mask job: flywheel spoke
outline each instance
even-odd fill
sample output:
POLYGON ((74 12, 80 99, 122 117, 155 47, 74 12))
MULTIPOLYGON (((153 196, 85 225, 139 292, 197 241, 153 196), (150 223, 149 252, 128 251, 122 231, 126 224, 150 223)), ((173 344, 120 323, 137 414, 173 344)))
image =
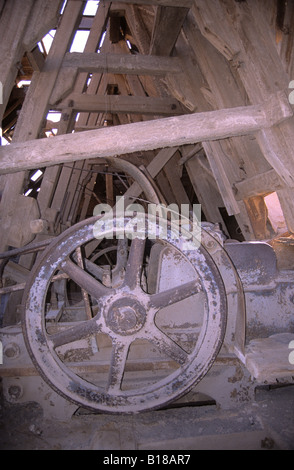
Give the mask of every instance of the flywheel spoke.
POLYGON ((60 346, 76 341, 80 340, 95 334, 101 331, 101 325, 97 322, 97 318, 95 316, 93 319, 79 322, 76 322, 76 325, 54 334, 50 335, 49 339, 52 344, 54 349, 60 346))
POLYGON ((116 265, 115 269, 119 270, 125 268, 127 262, 128 252, 128 240, 126 239, 120 239, 118 240, 117 251, 117 256, 116 265))
POLYGON ((165 291, 150 295, 150 307, 158 309, 174 304, 202 291, 202 287, 199 281, 193 280, 179 286, 169 289, 165 291))
POLYGON ((113 345, 111 359, 107 389, 108 393, 114 393, 120 391, 126 364, 129 348, 129 343, 119 342, 114 342, 113 345))
POLYGON ((77 284, 83 289, 87 291, 91 296, 97 299, 102 296, 110 294, 111 290, 102 284, 76 264, 68 258, 61 265, 62 270, 77 284))
POLYGON ((146 240, 145 239, 135 238, 131 244, 130 251, 127 263, 125 276, 124 283, 126 285, 131 289, 133 289, 140 284, 143 262, 145 248, 145 244, 146 240))
POLYGON ((174 341, 160 330, 158 328, 154 328, 151 333, 147 338, 150 342, 156 346, 158 350, 168 356, 176 362, 181 365, 182 365, 187 361, 188 357, 188 353, 183 349, 174 341))

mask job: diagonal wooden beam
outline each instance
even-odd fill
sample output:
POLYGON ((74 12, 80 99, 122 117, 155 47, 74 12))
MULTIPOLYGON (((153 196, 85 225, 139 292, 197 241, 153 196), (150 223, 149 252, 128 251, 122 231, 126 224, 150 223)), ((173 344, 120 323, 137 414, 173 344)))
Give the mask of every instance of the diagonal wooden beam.
POLYGON ((167 7, 159 6, 156 11, 156 12, 149 53, 150 54, 162 56, 169 56, 171 53, 180 33, 182 26, 189 11, 189 8, 167 7))

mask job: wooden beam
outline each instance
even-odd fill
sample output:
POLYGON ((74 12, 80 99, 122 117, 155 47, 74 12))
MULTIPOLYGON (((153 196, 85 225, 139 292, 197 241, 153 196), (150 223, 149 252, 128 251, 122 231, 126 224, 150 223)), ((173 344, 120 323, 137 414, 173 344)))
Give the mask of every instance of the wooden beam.
POLYGON ((166 177, 169 183, 173 193, 173 199, 179 206, 182 204, 186 204, 190 207, 190 202, 185 189, 181 180, 180 175, 182 168, 178 164, 180 157, 179 151, 165 166, 163 170, 166 177))
POLYGON ((113 180, 113 174, 108 173, 105 175, 106 193, 106 199, 108 205, 113 206, 114 202, 113 180))
POLYGON ((58 102, 68 95, 75 87, 75 90, 82 88, 79 85, 86 82, 88 73, 97 74, 107 73, 120 74, 125 74, 131 76, 145 75, 156 76, 164 76, 167 74, 177 74, 181 73, 182 69, 180 61, 175 57, 162 57, 150 56, 141 54, 135 55, 130 54, 110 53, 82 52, 84 53, 67 53, 64 58, 57 82, 51 97, 51 106, 58 102))
POLYGON ((223 207, 224 204, 218 190, 217 190, 214 178, 210 173, 206 171, 205 167, 202 163, 205 158, 203 154, 198 155, 197 157, 196 155, 188 160, 185 165, 191 182, 198 200, 201 205, 201 207, 207 221, 212 221, 221 224, 223 230, 226 231, 226 227, 218 207, 223 207))
POLYGON ((41 52, 38 46, 36 46, 32 51, 28 51, 27 53, 27 57, 34 71, 38 71, 39 72, 43 69, 45 61, 44 55, 41 52))
POLYGON ((170 73, 181 73, 181 65, 179 61, 176 57, 164 57, 148 56, 141 54, 134 55, 130 54, 108 53, 109 54, 101 53, 99 54, 94 52, 82 53, 73 52, 73 53, 66 53, 63 63, 63 68, 76 68, 79 72, 98 73, 132 74, 135 75, 157 75, 161 76, 170 73))
POLYGON ((252 177, 236 183, 234 185, 236 192, 235 196, 236 200, 240 200, 256 196, 264 195, 270 192, 281 190, 285 188, 285 184, 279 176, 274 169, 268 171, 261 174, 258 174, 252 177))
POLYGON ((73 134, 62 135, 50 138, 12 144, 0 149, 0 174, 16 172, 21 170, 44 167, 61 163, 101 157, 121 155, 138 151, 151 150, 159 148, 180 146, 204 141, 224 139, 224 138, 255 133, 259 130, 273 125, 284 120, 293 115, 293 112, 284 93, 279 93, 263 105, 246 106, 207 112, 172 117, 105 128, 73 134))
POLYGON ((267 222, 268 216, 268 212, 263 196, 255 196, 248 199, 243 200, 246 207, 249 218, 251 221, 255 236, 256 239, 261 240, 269 239, 273 235, 269 228, 267 222))
POLYGON ((161 98, 134 96, 112 95, 94 95, 73 93, 67 97, 65 101, 58 104, 59 105, 54 105, 54 109, 59 110, 69 107, 78 112, 107 112, 115 114, 122 113, 141 114, 164 115, 176 115, 185 113, 183 106, 174 98, 161 98))
POLYGON ((235 40, 232 27, 228 27, 228 25, 220 15, 221 5, 218 4, 221 2, 208 2, 205 0, 197 0, 197 6, 195 1, 191 10, 197 22, 197 24, 201 33, 220 53, 224 55, 227 60, 237 62, 240 49, 238 46, 238 41, 235 40), (218 21, 211 21, 214 15, 218 17, 218 21))
MULTIPOLYGON (((244 2, 236 2, 232 0, 224 2, 208 2, 204 0, 197 0, 192 10, 203 35, 228 59, 238 74, 238 78, 242 83, 251 103, 256 104, 266 100, 268 96, 278 89, 287 89, 290 80, 272 36, 271 28, 265 20, 266 8, 266 2, 258 2, 251 0, 244 2)), ((264 130, 255 137, 265 158, 288 186, 294 188, 294 166, 292 157, 294 144, 294 120, 289 120, 272 129, 264 130)))
MULTIPOLYGON (((128 4, 139 5, 164 6, 171 7, 184 7, 189 8, 193 5, 193 0, 124 0, 123 2, 120 0, 115 0, 117 1, 112 1, 112 3, 116 3, 116 2, 128 4)), ((112 0, 104 0, 104 3, 108 3, 112 0)))
POLYGON ((216 182, 219 191, 225 204, 225 206, 229 216, 239 214, 240 210, 238 203, 237 203, 229 180, 224 167, 223 163, 225 155, 220 142, 204 142, 203 145, 208 161, 216 182))
MULTIPOLYGON (((17 142, 35 139, 38 137, 43 121, 49 107, 49 100, 53 89, 65 54, 72 41, 73 32, 78 23, 83 11, 84 4, 83 0, 69 0, 62 16, 46 61, 44 66, 41 72, 34 72, 31 84, 29 88, 14 131, 13 141, 17 142)), ((25 174, 20 173, 6 178, 5 188, 2 194, 1 206, 0 207, 3 232, 0 242, 1 249, 5 248, 11 242, 17 218, 15 208, 19 206, 18 199, 23 187, 25 174)), ((18 2, 20 9, 25 7, 27 2, 18 2)), ((36 25, 36 19, 32 17, 32 24, 36 25)), ((22 226, 21 218, 19 218, 19 226, 22 226)), ((11 31, 15 33, 15 28, 11 27, 11 31)), ((7 2, 13 6, 15 2, 7 2)), ((21 10, 18 17, 22 18, 21 10)), ((16 22, 12 22, 10 17, 10 25, 16 22)))
POLYGON ((168 162, 177 151, 179 149, 176 147, 174 148, 167 148, 161 149, 158 153, 149 164, 147 167, 147 170, 151 177, 154 178, 157 176, 162 169, 168 162))
POLYGON ((0 23, 0 79, 3 90, 3 95, 0 107, 0 121, 2 124, 2 117, 8 103, 11 91, 15 82, 18 71, 18 66, 24 53, 25 49, 23 45, 23 37, 30 17, 33 4, 33 0, 28 0, 25 4, 19 0, 12 2, 5 2, 5 3, 1 12, 0 23), (17 25, 16 29, 13 25, 17 25))
MULTIPOLYGON (((155 179, 161 171, 162 169, 169 161, 177 151, 179 149, 177 147, 173 148, 162 148, 148 165, 146 169, 151 178, 155 179)), ((135 180, 127 190, 124 195, 125 200, 128 201, 128 197, 131 204, 132 202, 132 198, 138 198, 142 192, 142 188, 135 180)))
POLYGON ((43 120, 49 108, 49 99, 54 88, 59 71, 62 65, 64 56, 72 40, 73 32, 82 14, 84 4, 82 0, 75 1, 71 0, 68 3, 62 17, 59 28, 58 27, 47 58, 41 72, 35 72, 19 117, 16 129, 14 133, 14 139, 20 141, 26 139, 32 139, 37 137, 41 128, 43 120))
POLYGON ((165 7, 161 6, 157 8, 151 40, 149 54, 164 56, 169 56, 173 49, 180 33, 184 21, 189 11, 189 8, 165 7))
MULTIPOLYGON (((47 1, 33 0, 33 7, 26 30, 23 40, 25 47, 26 51, 30 51, 50 30, 56 28, 60 19, 60 13, 62 5, 62 0, 53 0, 47 1)), ((18 0, 18 3, 20 3, 22 8, 24 8, 24 1, 18 0)), ((15 2, 6 2, 9 3, 16 3, 15 2)))

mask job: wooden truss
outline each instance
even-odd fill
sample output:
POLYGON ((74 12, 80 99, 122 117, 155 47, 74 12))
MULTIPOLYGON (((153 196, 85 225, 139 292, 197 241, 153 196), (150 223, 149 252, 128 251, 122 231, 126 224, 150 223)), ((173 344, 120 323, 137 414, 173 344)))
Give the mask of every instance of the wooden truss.
MULTIPOLYGON (((2 251, 9 246, 20 247, 32 240, 48 236, 48 232, 36 234, 31 230, 30 221, 41 220, 46 227, 50 226, 52 235, 89 215, 91 198, 97 198, 94 189, 96 178, 93 166, 107 156, 120 156, 146 168, 160 188, 167 202, 200 202, 206 220, 220 224, 229 236, 228 222, 233 215, 245 240, 267 239, 277 234, 269 224, 264 197, 271 192, 277 192, 288 232, 294 232, 294 125, 293 110, 288 99, 288 85, 294 77, 293 56, 293 31, 285 35, 280 25, 271 23, 275 8, 275 1, 222 2, 154 0, 114 2, 101 0, 95 17, 87 17, 83 14, 86 1, 68 0, 61 15, 62 1, 4 1, 0 3, 0 26, 6 40, 1 40, 0 68, 4 94, 0 112, 8 114, 10 97, 15 81, 21 77, 24 55, 34 70, 21 110, 13 126, 12 145, 0 148, 2 251), (24 196, 32 169, 42 169, 42 181, 34 198, 24 196), (76 31, 88 29, 88 38, 83 52, 70 52, 76 31), (38 43, 51 28, 56 30, 50 52, 45 56, 40 53, 38 43), (48 111, 60 112, 60 119, 57 124, 50 121, 48 111)), ((290 1, 284 13, 284 24, 292 24, 294 7, 290 1)), ((112 194, 111 177, 107 176, 107 193, 112 194)))

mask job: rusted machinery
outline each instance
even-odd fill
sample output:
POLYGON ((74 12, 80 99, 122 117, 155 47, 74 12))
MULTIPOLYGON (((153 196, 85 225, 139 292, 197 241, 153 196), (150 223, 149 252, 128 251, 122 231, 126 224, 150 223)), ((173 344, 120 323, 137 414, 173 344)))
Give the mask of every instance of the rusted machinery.
MULTIPOLYGON (((225 238, 218 227, 204 222, 201 227, 201 242, 199 247, 187 242, 183 232, 175 236, 173 223, 167 223, 166 237, 145 238, 145 231, 139 227, 132 241, 125 236, 125 227, 133 217, 125 214, 121 222, 119 216, 113 221, 114 237, 108 237, 108 224, 100 234, 95 229, 102 215, 87 219, 69 228, 53 239, 37 258, 25 287, 21 309, 21 325, 6 326, 0 330, 4 361, 0 368, 5 399, 11 403, 38 401, 48 416, 69 417, 78 408, 114 413, 134 413, 166 406, 171 402, 188 397, 196 401, 205 395, 225 408, 253 398, 255 387, 263 383, 293 382, 294 367, 289 358, 291 342, 294 338, 294 295, 293 245, 290 238, 278 251, 265 242, 239 242, 225 238)), ((142 199, 157 204, 162 202, 157 191, 144 174, 128 162, 111 160, 113 164, 130 174, 141 185, 142 199)), ((155 218, 153 222, 157 230, 159 218, 155 218)), ((2 258, 6 259, 11 255, 3 253, 2 258)))

